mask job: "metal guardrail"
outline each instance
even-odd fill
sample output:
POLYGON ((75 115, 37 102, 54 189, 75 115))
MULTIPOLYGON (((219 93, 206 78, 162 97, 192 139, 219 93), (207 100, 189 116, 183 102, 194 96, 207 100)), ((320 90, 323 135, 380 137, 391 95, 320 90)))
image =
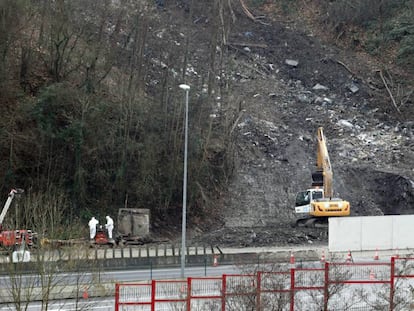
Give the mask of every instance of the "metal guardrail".
MULTIPOLYGON (((30 249, 32 261, 36 261, 36 257, 43 256, 49 261, 56 261, 80 259, 90 259, 94 260, 101 259, 132 258, 166 257, 181 256, 181 245, 165 244, 160 244, 158 245, 148 245, 138 246, 118 247, 100 246, 92 247, 80 245, 70 247, 30 249)), ((222 254, 220 247, 202 246, 188 246, 186 249, 186 255, 190 256, 222 254)), ((0 264, 10 262, 10 252, 3 252, 2 256, 0 256, 0 264)))
POLYGON ((124 310, 124 306, 131 310, 170 310, 176 308, 201 311, 206 310, 235 310, 248 309, 260 311, 273 309, 282 310, 315 310, 356 311, 387 310, 391 311, 404 310, 412 310, 414 274, 414 258, 400 258, 392 257, 390 262, 380 262, 376 261, 360 263, 349 262, 323 262, 321 268, 298 268, 293 261, 288 269, 283 265, 273 271, 258 271, 253 274, 224 275, 214 278, 194 278, 190 277, 184 280, 153 280, 149 283, 139 284, 117 283, 115 289, 115 311, 124 310))

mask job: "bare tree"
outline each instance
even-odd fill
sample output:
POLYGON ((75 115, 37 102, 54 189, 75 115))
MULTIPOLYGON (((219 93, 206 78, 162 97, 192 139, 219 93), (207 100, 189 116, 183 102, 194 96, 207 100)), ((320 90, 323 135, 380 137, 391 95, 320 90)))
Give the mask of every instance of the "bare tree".
POLYGON ((41 310, 46 311, 52 308, 65 308, 65 304, 60 300, 68 298, 71 298, 71 305, 74 302, 76 310, 90 310, 91 304, 84 302, 85 294, 93 288, 99 288, 99 278, 94 277, 94 272, 99 273, 99 265, 95 257, 92 257, 88 245, 84 247, 77 247, 76 257, 72 258, 57 250, 49 247, 41 247, 31 252, 30 262, 9 262, 7 265, 7 272, 9 277, 2 279, 2 289, 3 293, 0 301, 14 309, 20 311, 27 310, 29 306, 32 302, 40 302, 41 306, 41 310), (70 278, 66 272, 71 271, 70 278))

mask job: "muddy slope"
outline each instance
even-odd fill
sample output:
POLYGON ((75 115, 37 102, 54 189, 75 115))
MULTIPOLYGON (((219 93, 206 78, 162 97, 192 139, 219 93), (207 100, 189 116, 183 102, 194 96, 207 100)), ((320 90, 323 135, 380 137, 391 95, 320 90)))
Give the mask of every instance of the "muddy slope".
MULTIPOLYGON (((321 41, 310 32, 293 25, 267 19, 254 22, 241 11, 235 9, 236 20, 228 37, 228 44, 219 52, 224 54, 224 63, 230 83, 228 101, 238 104, 238 117, 233 132, 235 143, 235 169, 227 192, 218 203, 222 213, 210 223, 189 229, 189 241, 196 243, 201 242, 223 246, 250 246, 283 245, 327 242, 327 233, 325 229, 295 228, 291 226, 294 218, 292 209, 296 193, 310 186, 316 153, 316 132, 318 127, 324 127, 334 173, 334 195, 350 201, 353 215, 414 214, 414 105, 406 103, 399 114, 390 101, 376 70, 380 65, 372 61, 368 64, 353 53, 321 41)), ((192 62, 194 68, 208 52, 200 30, 200 37, 194 36, 190 43, 194 52, 192 62)), ((175 21, 186 14, 179 10, 174 13, 166 9, 170 21, 175 21)), ((197 33, 198 24, 194 23, 191 32, 197 33)), ((227 112, 218 110, 214 112, 219 116, 227 112)))

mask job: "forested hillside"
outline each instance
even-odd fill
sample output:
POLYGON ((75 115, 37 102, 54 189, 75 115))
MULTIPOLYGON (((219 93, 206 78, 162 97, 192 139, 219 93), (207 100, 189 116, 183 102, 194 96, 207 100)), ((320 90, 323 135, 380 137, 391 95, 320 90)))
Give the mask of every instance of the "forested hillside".
MULTIPOLYGON (((339 108, 332 105, 329 110, 341 109, 355 115, 363 110, 372 115, 374 107, 378 122, 397 127, 412 136, 414 49, 414 6, 412 1, 368 0, 341 1, 179 0, 152 1, 108 0, 3 0, 0 4, 0 123, 0 188, 4 199, 12 186, 27 190, 17 213, 7 219, 9 227, 23 224, 41 233, 64 236, 75 234, 63 228, 76 222, 81 228, 92 215, 103 218, 107 214, 115 215, 121 206, 151 208, 153 232, 165 228, 173 231, 180 223, 182 200, 184 127, 184 93, 177 85, 184 83, 190 84, 188 183, 189 225, 204 230, 213 223, 223 226, 222 212, 234 204, 234 181, 240 168, 240 147, 249 134, 239 136, 241 127, 250 125, 246 112, 258 94, 277 104, 277 108, 254 106, 261 120, 293 118, 299 115, 292 110, 286 116, 282 106, 293 101, 299 110, 315 103, 315 97, 303 102, 296 96, 320 82, 338 94, 339 108), (342 100, 343 89, 354 83, 359 86, 357 93, 349 95, 351 106, 342 100), (286 67, 285 59, 300 59, 297 68, 286 67), (337 51, 347 55, 330 67, 337 51)), ((272 199, 267 209, 288 208, 297 178, 286 169, 283 184, 274 195, 284 199, 272 199)), ((282 137, 297 137, 303 134, 296 131, 303 120, 298 120, 284 127, 275 120, 282 137)), ((291 150, 292 154, 276 157, 277 162, 291 161, 297 150, 276 139, 269 148, 291 150)), ((404 145, 404 170, 412 157, 412 145, 404 145)), ((306 140, 310 141, 320 119, 304 130, 306 140)), ((328 135, 337 139, 336 128, 327 123, 328 135)), ((302 159, 309 162, 314 154, 310 153, 302 159)), ((313 151, 311 142, 303 152, 313 151)), ((341 191, 347 187, 339 180, 341 191)), ((300 163, 306 172, 308 163, 300 163)), ((303 177, 299 184, 307 184, 303 177)))

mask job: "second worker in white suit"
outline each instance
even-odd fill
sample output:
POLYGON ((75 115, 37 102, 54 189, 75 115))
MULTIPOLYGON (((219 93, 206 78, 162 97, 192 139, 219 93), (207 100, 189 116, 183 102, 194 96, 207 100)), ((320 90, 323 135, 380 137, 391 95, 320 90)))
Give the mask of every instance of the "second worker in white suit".
POLYGON ((107 223, 106 221, 105 228, 107 229, 108 233, 108 237, 111 241, 113 237, 113 235, 114 223, 113 219, 109 216, 106 216, 107 223))

